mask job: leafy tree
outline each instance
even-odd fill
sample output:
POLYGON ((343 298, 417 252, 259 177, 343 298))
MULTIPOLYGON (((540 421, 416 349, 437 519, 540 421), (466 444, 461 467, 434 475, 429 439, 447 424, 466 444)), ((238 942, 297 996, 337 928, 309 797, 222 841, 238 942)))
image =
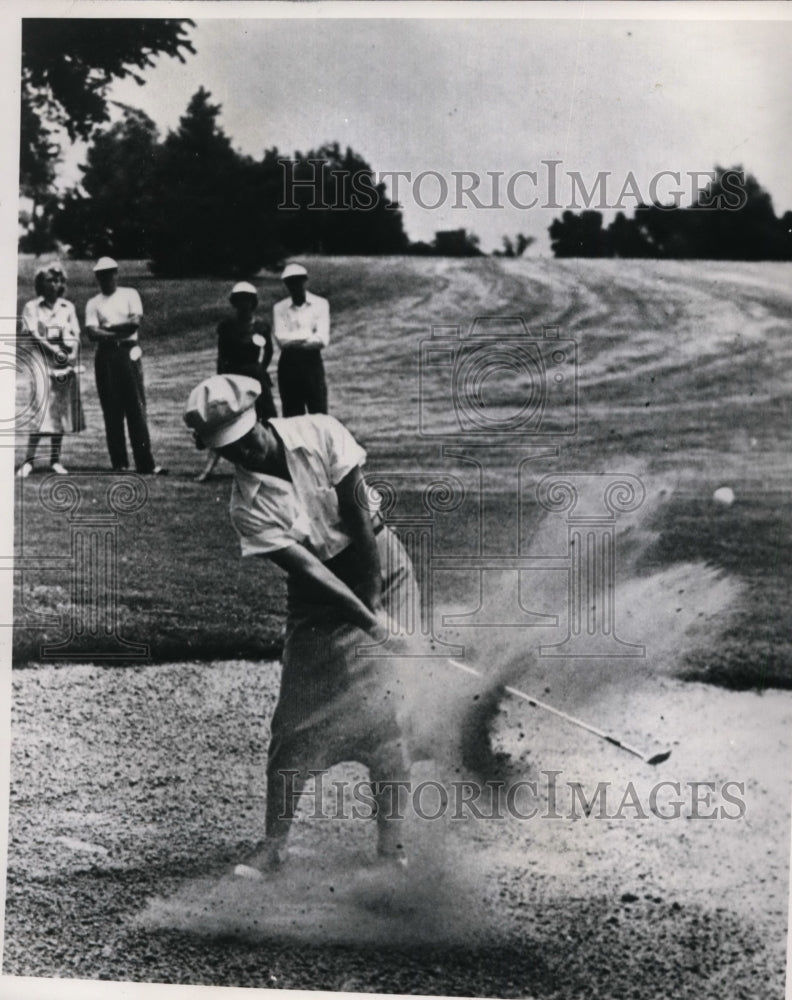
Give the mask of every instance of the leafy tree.
POLYGON ((792 211, 788 211, 779 219, 780 240, 781 250, 780 259, 787 260, 792 259, 792 211))
POLYGON ((41 128, 39 120, 32 106, 23 99, 21 107, 21 117, 20 128, 22 139, 20 183, 20 193, 34 202, 51 189, 56 173, 56 167, 60 157, 60 147, 51 137, 48 131, 41 128))
POLYGON ((516 238, 516 244, 515 251, 517 257, 521 257, 524 254, 525 250, 535 242, 535 237, 522 234, 518 234, 516 238))
POLYGON ((416 241, 409 244, 409 252, 411 255, 424 256, 430 256, 434 255, 434 247, 430 244, 423 241, 416 241))
POLYGON ((780 220, 776 217, 770 196, 752 175, 746 175, 740 166, 726 169, 716 165, 711 181, 697 193, 695 204, 688 207, 667 207, 657 204, 637 206, 633 220, 619 213, 604 233, 596 232, 598 213, 584 212, 579 216, 565 211, 562 220, 554 220, 550 228, 553 250, 556 256, 588 256, 655 257, 677 259, 710 259, 759 260, 792 259, 792 213, 788 213, 780 220))
POLYGON ((286 160, 274 148, 266 150, 261 161, 239 154, 218 124, 220 106, 211 104, 209 94, 202 88, 192 99, 177 131, 166 138, 152 180, 151 201, 154 208, 151 228, 153 268, 160 273, 250 275, 264 265, 274 266, 286 256, 301 253, 368 254, 404 252, 408 246, 398 207, 388 200, 384 185, 376 184, 372 169, 364 159, 348 147, 344 153, 336 142, 286 160))
POLYGON ((698 198, 699 204, 716 206, 714 210, 698 211, 696 215, 701 224, 699 232, 701 243, 695 250, 705 249, 708 255, 716 259, 737 259, 748 260, 777 259, 782 256, 784 247, 782 229, 774 211, 770 194, 764 190, 753 175, 745 174, 741 166, 725 169, 716 165, 714 178, 698 198))
POLYGON ((123 118, 111 127, 97 134, 88 150, 86 164, 80 168, 83 174, 80 188, 69 192, 56 220, 55 231, 58 237, 72 246, 72 253, 79 256, 98 256, 106 253, 125 258, 147 258, 151 251, 149 227, 152 214, 151 183, 159 150, 157 126, 143 111, 121 104, 123 118))
POLYGON ((437 256, 460 257, 483 256, 482 252, 479 247, 479 237, 463 228, 459 230, 436 231, 433 243, 433 254, 437 256))
POLYGON ((253 161, 238 154, 217 121, 222 106, 210 103, 210 95, 202 86, 191 99, 176 131, 169 134, 163 144, 151 179, 150 192, 152 215, 150 231, 152 269, 158 273, 174 276, 204 274, 234 275, 255 273, 264 262, 256 221, 259 213, 257 182, 261 175, 253 161))
POLYGON ((652 242, 657 256, 686 259, 784 259, 789 253, 782 222, 776 218, 771 198, 752 175, 744 173, 741 167, 724 168, 716 166, 715 175, 708 185, 698 193, 695 206, 684 208, 665 209, 658 205, 640 206, 636 211, 636 221, 652 242))
POLYGON ((619 212, 606 231, 606 241, 607 255, 628 258, 652 256, 655 248, 644 229, 639 225, 637 213, 635 219, 628 219, 623 212, 619 212))
POLYGON ((606 238, 602 228, 602 213, 591 210, 584 210, 578 215, 568 210, 563 212, 561 220, 554 220, 549 228, 551 239, 551 247, 556 257, 595 257, 608 255, 606 238))
POLYGON ((19 247, 22 252, 40 253, 54 246, 53 221, 60 206, 59 198, 53 192, 57 164, 60 159, 60 148, 48 133, 38 128, 38 120, 32 108, 23 101, 21 108, 21 134, 23 138, 22 156, 23 164, 20 180, 20 195, 29 201, 30 207, 19 211, 19 223, 22 230, 19 247))
POLYGON ((384 182, 377 184, 371 166, 348 146, 343 154, 338 143, 331 143, 304 154, 297 152, 293 161, 281 161, 278 179, 280 183, 279 201, 295 206, 283 212, 279 219, 283 243, 290 253, 305 252, 336 254, 363 254, 404 253, 408 246, 399 207, 388 199, 384 182))
POLYGON ((518 234, 513 241, 509 236, 503 236, 502 241, 503 249, 494 251, 493 255, 511 258, 520 257, 524 254, 525 250, 535 242, 535 238, 522 234, 518 234))
POLYGON ((64 130, 70 140, 88 139, 96 126, 108 120, 107 91, 113 80, 131 77, 139 84, 145 83, 140 71, 154 65, 155 56, 163 54, 184 60, 184 52, 195 52, 186 32, 193 22, 181 19, 22 18, 22 54, 20 156, 20 192, 34 203, 31 216, 40 233, 49 230, 58 202, 53 200, 53 186, 60 149, 59 135, 64 130))
POLYGON ((38 255, 57 247, 57 240, 54 230, 54 222, 61 208, 61 199, 55 194, 44 193, 39 195, 38 200, 34 202, 30 211, 23 209, 19 212, 19 225, 24 230, 19 239, 19 250, 24 253, 30 253, 38 255))

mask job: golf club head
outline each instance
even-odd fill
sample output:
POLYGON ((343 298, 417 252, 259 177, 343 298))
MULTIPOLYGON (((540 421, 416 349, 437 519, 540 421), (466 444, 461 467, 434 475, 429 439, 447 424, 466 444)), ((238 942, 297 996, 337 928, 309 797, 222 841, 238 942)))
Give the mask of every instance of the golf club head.
POLYGON ((646 763, 654 766, 667 760, 671 754, 671 750, 667 750, 658 753, 647 759, 646 758, 646 763))

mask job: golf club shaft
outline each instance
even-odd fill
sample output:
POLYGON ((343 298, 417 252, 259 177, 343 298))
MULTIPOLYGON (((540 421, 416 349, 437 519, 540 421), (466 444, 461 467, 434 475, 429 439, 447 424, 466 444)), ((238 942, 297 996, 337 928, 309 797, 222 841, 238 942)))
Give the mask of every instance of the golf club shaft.
MULTIPOLYGON (((533 707, 541 709, 560 718, 601 738, 650 764, 658 763, 668 757, 670 753, 662 753, 654 755, 647 754, 638 749, 627 744, 608 733, 584 721, 566 713, 509 685, 505 685, 504 690, 511 695, 524 701, 533 707)), ((479 677, 484 676, 480 671, 458 661, 449 658, 448 663, 456 668, 479 677)))

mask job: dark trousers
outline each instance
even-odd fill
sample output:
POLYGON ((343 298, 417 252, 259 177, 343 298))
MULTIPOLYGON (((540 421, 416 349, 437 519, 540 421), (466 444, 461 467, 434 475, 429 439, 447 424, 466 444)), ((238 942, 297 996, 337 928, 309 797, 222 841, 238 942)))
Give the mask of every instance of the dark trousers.
POLYGON ((142 364, 140 360, 133 361, 129 356, 129 352, 134 345, 100 345, 95 354, 95 371, 98 394, 104 417, 107 444, 112 467, 116 469, 125 468, 129 465, 125 436, 125 420, 137 472, 151 473, 155 468, 146 416, 146 408, 142 364))
POLYGON ((327 387, 321 351, 296 348, 287 348, 281 352, 278 364, 278 385, 284 417, 298 416, 306 413, 328 413, 327 387))

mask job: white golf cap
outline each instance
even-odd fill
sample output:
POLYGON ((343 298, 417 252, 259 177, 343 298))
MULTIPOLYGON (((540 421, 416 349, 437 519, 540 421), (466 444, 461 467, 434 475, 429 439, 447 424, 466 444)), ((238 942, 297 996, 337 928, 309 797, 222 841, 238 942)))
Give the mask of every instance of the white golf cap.
POLYGON ((285 281, 290 278, 297 277, 307 277, 307 271, 304 266, 297 263, 290 263, 285 268, 281 275, 281 279, 285 281))
POLYGON ((208 448, 219 448, 238 440, 251 430, 257 421, 255 403, 260 393, 260 384, 256 379, 238 375, 215 375, 205 380, 193 389, 189 396, 184 415, 185 424, 194 430, 208 448))
POLYGON ((95 272, 118 269, 118 264, 113 258, 106 256, 102 256, 93 268, 94 273, 95 272))
POLYGON ((233 287, 231 291, 230 296, 241 294, 247 294, 259 297, 255 286, 248 282, 241 281, 243 282, 237 282, 233 287))

